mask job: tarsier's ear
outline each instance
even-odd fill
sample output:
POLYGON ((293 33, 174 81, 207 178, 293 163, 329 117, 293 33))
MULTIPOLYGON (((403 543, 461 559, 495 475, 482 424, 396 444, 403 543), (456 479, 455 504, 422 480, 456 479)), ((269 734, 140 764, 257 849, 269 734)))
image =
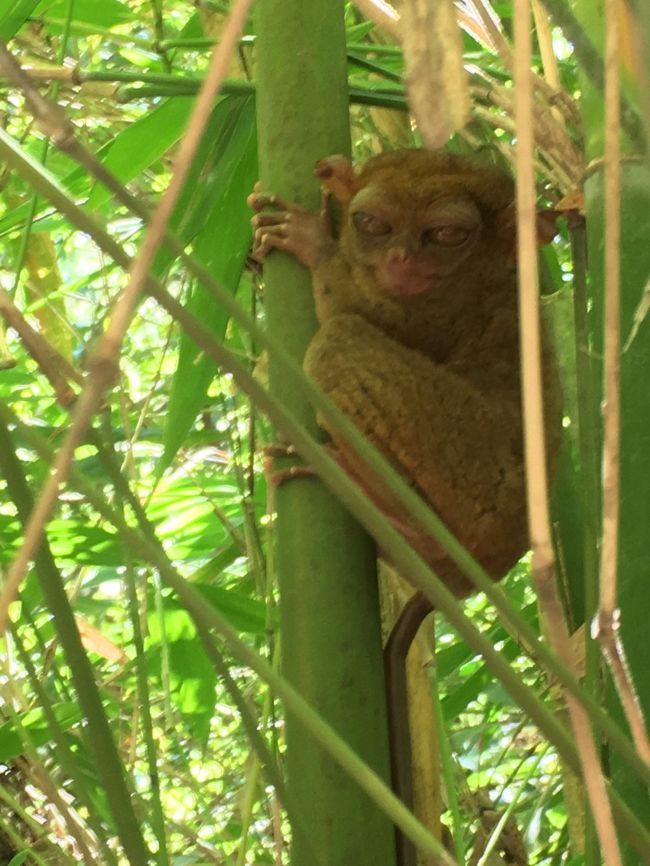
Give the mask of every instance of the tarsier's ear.
MULTIPOLYGON (((516 205, 513 203, 498 213, 497 218, 497 234, 511 250, 514 257, 516 250, 516 205)), ((551 241, 557 233, 556 220, 560 214, 557 210, 539 208, 536 214, 537 240, 539 246, 543 246, 551 241)))
POLYGON ((358 190, 357 176, 351 163, 343 155, 334 155, 318 161, 315 166, 315 174, 322 186, 330 192, 336 200, 343 204, 347 204, 358 190))

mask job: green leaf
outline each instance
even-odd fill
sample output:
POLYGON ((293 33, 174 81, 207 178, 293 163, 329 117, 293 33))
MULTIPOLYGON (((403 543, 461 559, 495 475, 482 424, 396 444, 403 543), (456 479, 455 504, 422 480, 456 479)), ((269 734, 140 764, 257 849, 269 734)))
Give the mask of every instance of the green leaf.
MULTIPOLYGON (((27 734, 33 747, 42 746, 50 741, 52 737, 49 725, 42 709, 34 709, 17 715, 17 718, 0 725, 0 762, 6 762, 11 760, 24 752, 24 746, 19 731, 27 734)), ((54 704, 52 709, 60 727, 67 730, 79 722, 81 718, 81 714, 78 704, 70 702, 54 704)))
POLYGON ((201 18, 198 12, 191 15, 180 32, 179 36, 184 39, 195 38, 205 38, 205 32, 201 18))
POLYGON ((261 602, 240 591, 204 584, 194 583, 194 587, 204 596, 209 603, 231 622, 238 631, 253 634, 262 634, 267 626, 265 605, 261 602))
MULTIPOLYGON (((98 151, 97 156, 123 184, 127 183, 157 162, 180 138, 184 132, 193 102, 192 97, 178 97, 163 102, 124 129, 98 151)), ((77 198, 82 199, 88 196, 87 206, 92 210, 97 210, 111 199, 112 195, 103 185, 96 183, 91 190, 88 174, 84 169, 76 165, 69 169, 70 161, 58 162, 53 157, 48 163, 49 170, 53 172, 61 185, 77 198)), ((8 211, 0 221, 0 236, 4 236, 24 223, 29 213, 29 205, 26 203, 8 211)), ((41 202, 41 208, 36 215, 39 231, 52 231, 67 226, 67 220, 55 215, 44 217, 48 212, 47 202, 41 202)), ((29 148, 16 144, 18 148, 31 152, 29 148)))
MULTIPOLYGON (((253 100, 249 97, 235 101, 235 124, 226 124, 220 133, 218 159, 212 164, 206 161, 202 169, 205 179, 203 194, 195 202, 196 208, 186 216, 186 225, 193 226, 197 217, 205 221, 195 238, 194 251, 215 277, 232 290, 236 289, 248 252, 250 241, 250 212, 246 203, 246 196, 253 186, 257 172, 256 130, 253 100)), ((208 388, 216 369, 214 363, 201 355, 193 342, 182 334, 178 365, 172 387, 164 435, 164 452, 160 471, 169 465, 205 401, 208 388)), ((228 319, 224 310, 217 306, 211 294, 201 286, 194 286, 187 306, 217 338, 223 338, 228 319)))
MULTIPOLYGON (((101 154, 104 165, 123 183, 127 183, 158 160, 169 148, 179 140, 184 131, 193 103, 191 98, 180 97, 166 101, 123 130, 101 154)), ((98 183, 93 189, 87 203, 89 209, 95 210, 111 198, 111 193, 98 183)))
POLYGON ((175 560, 192 560, 212 558, 217 548, 230 543, 230 537, 206 496, 215 498, 237 526, 241 523, 240 505, 241 495, 233 482, 219 476, 206 482, 202 489, 187 479, 182 478, 167 480, 159 486, 147 510, 148 516, 155 525, 158 538, 165 544, 168 555, 175 560))
POLYGON ((119 566, 123 561, 117 535, 98 526, 93 526, 73 519, 52 520, 48 527, 48 535, 52 553, 58 560, 78 564, 113 566, 119 566))
POLYGON ((205 743, 209 732, 210 722, 214 711, 216 678, 214 668, 207 656, 200 640, 197 636, 192 640, 176 641, 170 644, 168 657, 171 676, 171 699, 183 716, 191 732, 200 742, 205 743))
MULTIPOLYGON (((78 0, 74 0, 73 12, 75 21, 97 26, 103 28, 108 28, 133 20, 133 14, 127 5, 116 0, 78 0)), ((42 0, 36 13, 51 19, 64 21, 67 14, 68 0, 42 0)))
MULTIPOLYGON (((48 526, 48 539, 51 550, 54 556, 65 563, 91 565, 118 566, 124 562, 117 542, 117 535, 101 527, 89 525, 74 518, 54 519, 48 526)), ((7 562, 11 559, 22 536, 22 530, 16 517, 0 514, 0 534, 2 545, 0 549, 0 561, 7 562)))
POLYGON ((443 715, 446 721, 451 723, 480 695, 491 680, 491 674, 484 664, 477 670, 449 694, 442 702, 443 715))
POLYGON ((38 5, 38 0, 0 0, 0 37, 5 41, 9 41, 15 35, 25 22, 31 15, 34 9, 38 5))
POLYGON ((150 629, 149 638, 152 648, 162 644, 166 645, 170 677, 170 698, 184 718, 193 735, 204 743, 208 733, 210 721, 214 709, 216 677, 213 667, 196 632, 195 626, 188 613, 179 606, 175 599, 164 598, 162 623, 157 612, 149 617, 150 629))

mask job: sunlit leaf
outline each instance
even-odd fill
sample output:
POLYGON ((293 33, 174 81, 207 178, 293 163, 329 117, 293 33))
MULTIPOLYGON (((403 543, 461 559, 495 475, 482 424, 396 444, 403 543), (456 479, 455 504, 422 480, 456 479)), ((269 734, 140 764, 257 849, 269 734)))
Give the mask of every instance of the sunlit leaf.
MULTIPOLYGON (((0 761, 7 762, 24 752, 24 747, 18 729, 18 723, 34 747, 48 743, 51 739, 51 733, 43 710, 40 708, 17 714, 17 722, 12 720, 0 725, 0 761)), ((81 715, 78 705, 74 703, 60 703, 51 706, 60 727, 65 730, 69 729, 80 721, 81 715)))
POLYGON ((0 38, 6 41, 10 40, 23 24, 30 16, 35 8, 38 4, 39 0, 0 0, 0 38))

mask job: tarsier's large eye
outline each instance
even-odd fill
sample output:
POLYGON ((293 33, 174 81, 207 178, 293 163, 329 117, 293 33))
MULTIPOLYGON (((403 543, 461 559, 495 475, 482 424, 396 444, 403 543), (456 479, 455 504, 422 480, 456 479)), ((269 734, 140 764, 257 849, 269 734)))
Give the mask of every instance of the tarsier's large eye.
POLYGON ((389 234, 392 230, 390 224, 381 219, 363 211, 359 211, 352 214, 352 221, 356 229, 364 234, 374 236, 384 236, 389 234))
POLYGON ((462 245, 467 241, 471 233, 470 229, 457 225, 444 225, 425 230, 422 235, 422 242, 423 246, 434 245, 453 247, 462 245))

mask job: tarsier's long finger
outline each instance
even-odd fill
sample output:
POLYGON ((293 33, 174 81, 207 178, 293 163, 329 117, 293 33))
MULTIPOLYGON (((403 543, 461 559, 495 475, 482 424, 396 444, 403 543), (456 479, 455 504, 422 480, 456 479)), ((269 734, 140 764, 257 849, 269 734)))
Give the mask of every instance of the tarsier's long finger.
POLYGON ((286 200, 274 194, 266 194, 259 192, 259 182, 253 192, 247 198, 247 203, 250 208, 256 211, 260 211, 270 207, 276 208, 287 211, 297 208, 286 200))
POLYGON ((285 211, 264 211, 266 212, 259 213, 252 217, 251 222, 252 226, 256 229, 265 226, 274 226, 285 225, 290 222, 290 214, 285 211))
POLYGON ((253 192, 247 199, 249 205, 255 212, 251 220, 254 233, 253 258, 262 261, 272 248, 276 248, 291 253, 306 267, 311 268, 319 261, 328 245, 333 243, 326 226, 325 215, 289 202, 278 196, 253 192))
POLYGON ((307 477, 314 478, 317 474, 314 469, 309 465, 299 464, 280 469, 275 468, 273 462, 274 458, 291 457, 296 457, 297 453, 294 445, 284 445, 277 443, 263 448, 264 460, 264 469, 267 480, 272 486, 277 486, 295 478, 307 477))
POLYGON ((253 241, 252 254, 253 258, 262 262, 272 249, 288 250, 291 245, 282 226, 272 226, 257 230, 254 235, 253 241))
POLYGON ((331 228, 329 217, 330 212, 329 205, 332 195, 332 193, 326 188, 322 187, 320 197, 319 213, 323 219, 327 221, 328 226, 331 228))

